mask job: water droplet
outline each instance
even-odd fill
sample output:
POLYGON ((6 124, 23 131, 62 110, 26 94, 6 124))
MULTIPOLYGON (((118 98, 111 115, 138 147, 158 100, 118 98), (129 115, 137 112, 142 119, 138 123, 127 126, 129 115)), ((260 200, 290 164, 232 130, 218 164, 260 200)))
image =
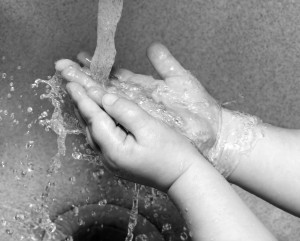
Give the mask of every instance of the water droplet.
POLYGON ((9 99, 13 96, 9 93, 7 95, 8 100, 9 99))
POLYGON ((56 225, 55 224, 51 222, 51 223, 47 225, 46 230, 47 231, 50 233, 54 233, 56 229, 56 225))
POLYGON ((8 115, 8 111, 6 110, 4 110, 3 113, 4 115, 8 115))
POLYGON ((47 111, 45 111, 40 114, 39 119, 47 117, 48 115, 47 111))
POLYGON ((107 204, 107 200, 105 199, 104 199, 98 202, 99 207, 100 206, 105 206, 107 204))
POLYGON ((31 88, 37 88, 38 86, 38 84, 37 83, 33 83, 32 85, 31 83, 31 88))
POLYGON ((180 235, 180 239, 183 241, 187 240, 188 238, 188 236, 186 232, 182 232, 180 235))
POLYGON ((149 239, 147 235, 145 234, 140 234, 136 236, 135 241, 148 241, 149 239))
POLYGON ((104 174, 104 170, 103 169, 99 169, 98 171, 93 172, 93 174, 92 174, 95 179, 101 179, 102 178, 104 174))
POLYGON ((6 226, 7 225, 7 221, 6 220, 2 218, 0 221, 0 222, 2 226, 6 226))
POLYGON ((30 142, 27 142, 25 147, 27 148, 25 149, 29 149, 33 147, 34 145, 34 141, 29 141, 30 142))
POLYGON ((28 113, 31 113, 33 111, 32 107, 28 107, 27 110, 28 113))
POLYGON ((73 237, 71 236, 67 236, 69 237, 66 237, 64 241, 73 241, 73 237))
POLYGON ((73 158, 77 160, 80 160, 82 158, 82 154, 79 152, 73 152, 72 155, 73 158))
POLYGON ((74 216, 78 216, 79 212, 79 208, 76 206, 71 207, 73 208, 73 210, 74 216))
POLYGON ((78 219, 78 223, 80 227, 81 226, 85 225, 85 224, 84 220, 80 219, 78 219))
POLYGON ((12 86, 10 89, 11 92, 14 92, 15 90, 14 86, 13 88, 12 86))
POLYGON ((34 164, 31 162, 30 161, 27 165, 28 169, 27 170, 28 172, 32 172, 34 169, 34 164))
POLYGON ((2 79, 5 79, 7 75, 6 73, 2 73, 2 79))
POLYGON ((73 176, 69 178, 69 181, 72 183, 70 184, 75 184, 76 180, 76 178, 77 177, 73 176))
POLYGON ((6 229, 5 231, 8 235, 12 235, 13 234, 13 230, 9 229, 6 229))
POLYGON ((22 69, 22 66, 17 66, 17 69, 20 70, 22 69))
POLYGON ((25 219, 25 215, 23 214, 16 214, 15 216, 15 220, 20 221, 26 220, 25 219))
POLYGON ((171 224, 167 223, 165 223, 162 228, 162 232, 168 231, 172 229, 172 228, 171 224))
POLYGON ((2 168, 4 168, 6 166, 6 162, 2 161, 0 163, 2 168))

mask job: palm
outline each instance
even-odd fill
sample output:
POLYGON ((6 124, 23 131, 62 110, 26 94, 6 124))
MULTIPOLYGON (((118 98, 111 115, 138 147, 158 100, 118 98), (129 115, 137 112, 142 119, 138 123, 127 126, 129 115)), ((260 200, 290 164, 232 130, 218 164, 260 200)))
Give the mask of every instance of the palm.
MULTIPOLYGON (((206 156, 208 152, 216 141, 218 131, 220 123, 220 117, 221 111, 219 106, 215 100, 208 94, 199 81, 183 68, 164 46, 160 44, 153 44, 148 50, 148 56, 153 66, 162 78, 162 80, 154 80, 151 76, 139 75, 127 70, 122 69, 118 70, 115 74, 117 78, 111 81, 111 86, 106 89, 106 91, 118 94, 132 100, 137 103, 152 116, 175 128, 182 134, 189 138, 198 149, 206 156)), ((102 97, 101 92, 105 93, 89 76, 82 76, 84 73, 77 73, 77 77, 73 81, 78 82, 87 89, 92 86, 97 87, 98 91, 90 92, 90 96, 96 103, 100 103, 102 97)), ((80 54, 78 59, 89 68, 88 56, 80 54)))
POLYGON ((215 143, 218 129, 219 119, 219 107, 214 99, 210 96, 196 79, 186 71, 182 76, 173 76, 169 77, 164 80, 155 80, 151 77, 142 75, 132 74, 122 81, 112 80, 112 87, 108 88, 108 92, 113 92, 127 97, 137 103, 152 116, 163 121, 170 126, 174 127, 182 134, 189 138, 203 154, 206 154, 215 143))

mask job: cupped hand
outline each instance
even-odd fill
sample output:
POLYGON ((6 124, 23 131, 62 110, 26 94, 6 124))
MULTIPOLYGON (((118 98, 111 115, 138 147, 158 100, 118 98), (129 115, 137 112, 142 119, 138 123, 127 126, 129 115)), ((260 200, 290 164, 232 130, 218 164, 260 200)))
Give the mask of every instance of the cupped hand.
MULTIPOLYGON (((152 117, 135 103, 127 99, 118 96, 114 94, 105 94, 96 102, 90 98, 85 89, 78 83, 71 82, 67 84, 67 89, 79 110, 88 127, 93 140, 100 148, 105 158, 105 166, 117 175, 132 181, 151 186, 163 191, 167 191, 170 186, 196 161, 200 155, 197 150, 185 137, 173 130, 168 126, 152 117)), ((100 90, 96 88, 91 88, 95 91, 100 90)))
POLYGON ((152 116, 163 121, 174 128, 182 134, 189 138, 192 143, 206 156, 214 145, 217 139, 218 132, 220 125, 221 108, 212 96, 211 97, 201 84, 189 71, 185 70, 175 58, 171 54, 166 47, 158 43, 154 43, 148 49, 147 54, 151 63, 163 80, 156 80, 149 76, 136 74, 128 70, 122 69, 117 70, 114 74, 115 78, 111 79, 111 86, 104 90, 100 85, 91 79, 89 71, 90 56, 85 53, 79 53, 78 58, 85 66, 83 69, 75 64, 63 63, 64 59, 57 64, 57 68, 67 80, 79 83, 86 89, 88 95, 99 104, 103 95, 107 92, 112 92, 132 100, 137 103, 152 116))

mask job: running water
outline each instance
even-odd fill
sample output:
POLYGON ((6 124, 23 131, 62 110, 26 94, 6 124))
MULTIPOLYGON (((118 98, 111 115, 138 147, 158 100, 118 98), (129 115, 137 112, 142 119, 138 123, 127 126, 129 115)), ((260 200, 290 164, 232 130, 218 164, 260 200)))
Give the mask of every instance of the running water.
POLYGON ((116 28, 121 16, 123 4, 123 0, 99 0, 98 15, 97 40, 96 49, 92 59, 91 66, 92 78, 105 87, 108 81, 110 72, 115 60, 116 51, 115 46, 114 39, 116 28))
MULTIPOLYGON (((92 60, 90 69, 91 69, 93 79, 99 83, 106 89, 109 79, 110 72, 112 67, 114 63, 116 52, 114 40, 117 25, 120 19, 122 11, 123 4, 123 0, 99 0, 98 15, 97 44, 97 46, 92 60)), ((133 201, 132 208, 129 219, 127 236, 125 241, 132 241, 134 236, 133 231, 137 223, 138 211, 138 207, 139 191, 140 185, 135 184, 133 201)))
POLYGON ((139 184, 135 184, 134 191, 134 193, 132 207, 129 218, 128 228, 127 235, 125 241, 132 241, 134 236, 133 232, 135 227, 137 223, 138 213, 138 208, 139 196, 140 186, 139 184))

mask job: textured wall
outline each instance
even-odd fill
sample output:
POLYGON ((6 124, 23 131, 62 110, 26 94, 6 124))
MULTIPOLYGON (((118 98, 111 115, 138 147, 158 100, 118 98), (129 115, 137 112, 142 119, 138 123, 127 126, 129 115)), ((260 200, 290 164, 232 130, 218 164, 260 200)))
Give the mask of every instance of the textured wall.
MULTIPOLYGON (((153 73, 145 56, 146 47, 155 39, 166 44, 185 67, 193 72, 221 103, 230 102, 229 107, 260 116, 264 121, 277 125, 292 128, 300 128, 300 70, 299 66, 300 60, 300 2, 291 0, 213 0, 209 1, 203 0, 125 0, 123 16, 117 34, 118 66, 142 73, 153 73)), ((25 81, 31 82, 35 78, 53 74, 53 62, 61 57, 74 58, 78 51, 84 49, 92 52, 95 44, 97 0, 80 1, 74 0, 55 1, 51 0, 2 0, 0 4, 0 56, 9 56, 9 61, 15 65, 4 65, 6 71, 19 64, 27 69, 25 81)), ((277 236, 279 240, 299 240, 300 232, 300 220, 287 214, 240 190, 238 191, 254 211, 277 236)))

